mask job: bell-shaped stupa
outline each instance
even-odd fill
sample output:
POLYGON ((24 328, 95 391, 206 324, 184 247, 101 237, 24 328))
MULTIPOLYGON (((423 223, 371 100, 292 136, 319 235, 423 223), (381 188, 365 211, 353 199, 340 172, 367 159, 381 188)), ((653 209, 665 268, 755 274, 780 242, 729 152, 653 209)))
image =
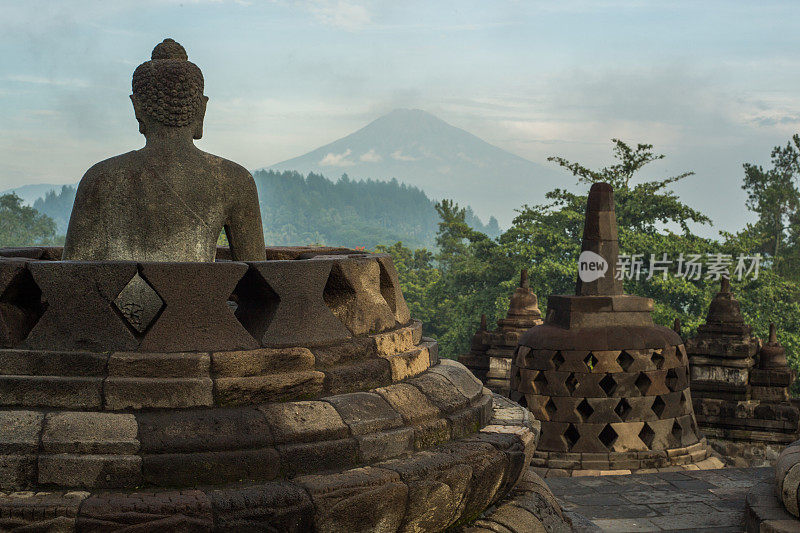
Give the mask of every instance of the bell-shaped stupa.
POLYGON ((481 324, 471 341, 470 352, 459 357, 459 361, 472 371, 493 392, 507 396, 510 391, 510 375, 513 356, 520 338, 530 328, 543 322, 536 294, 530 289, 527 269, 521 269, 519 284, 510 298, 509 306, 506 316, 497 322, 498 328, 493 331, 487 331, 485 315, 481 316, 481 324))
POLYGON ((615 275, 618 257, 617 231, 612 187, 605 183, 595 183, 589 192, 576 295, 559 295, 549 297, 545 324, 531 328, 522 338, 516 352, 512 373, 511 398, 527 406, 542 423, 542 435, 532 463, 546 474, 552 469, 567 473, 579 470, 610 471, 631 471, 691 464, 703 468, 721 467, 721 462, 712 457, 695 423, 689 386, 688 362, 682 341, 672 329, 654 325, 651 314, 653 307, 652 299, 623 294, 621 276, 615 275))

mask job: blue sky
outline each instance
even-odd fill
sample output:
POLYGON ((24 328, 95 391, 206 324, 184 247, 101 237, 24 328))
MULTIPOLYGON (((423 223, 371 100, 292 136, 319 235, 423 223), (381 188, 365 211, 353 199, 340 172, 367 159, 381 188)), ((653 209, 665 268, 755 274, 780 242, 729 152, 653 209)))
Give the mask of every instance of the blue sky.
POLYGON ((767 163, 770 149, 800 130, 800 2, 686 1, 688 2, 605 1, 377 2, 354 0, 262 1, 76 1, 0 0, 0 46, 0 189, 36 182, 74 183, 93 162, 143 145, 128 100, 131 72, 165 36, 176 38, 204 73, 209 103, 202 149, 233 159, 252 169, 294 157, 347 134, 396 107, 419 107, 496 145, 544 165, 547 155, 560 155, 596 166, 610 163, 610 138, 650 143, 667 156, 646 178, 692 170, 698 173, 676 189, 691 204, 709 213, 719 229, 736 230, 743 224, 742 162, 767 163))

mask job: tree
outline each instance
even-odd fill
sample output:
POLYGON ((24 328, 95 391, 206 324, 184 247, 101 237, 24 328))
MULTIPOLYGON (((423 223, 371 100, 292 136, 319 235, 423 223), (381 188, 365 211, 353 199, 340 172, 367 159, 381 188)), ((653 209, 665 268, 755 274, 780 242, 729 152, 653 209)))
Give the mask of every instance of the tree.
POLYGON ((0 196, 0 246, 4 247, 15 246, 46 245, 55 244, 56 224, 51 218, 40 213, 32 207, 22 205, 22 199, 15 194, 11 193, 0 196))
POLYGON ((771 153, 772 168, 766 170, 761 166, 748 163, 743 164, 745 174, 742 187, 749 195, 745 206, 759 216, 758 223, 747 229, 752 233, 761 235, 760 251, 771 255, 776 268, 783 271, 791 270, 793 265, 787 264, 792 251, 796 252, 799 237, 798 224, 800 217, 800 192, 796 183, 800 177, 800 135, 795 134, 785 146, 776 146, 771 153), (789 248, 782 256, 785 247, 789 248))

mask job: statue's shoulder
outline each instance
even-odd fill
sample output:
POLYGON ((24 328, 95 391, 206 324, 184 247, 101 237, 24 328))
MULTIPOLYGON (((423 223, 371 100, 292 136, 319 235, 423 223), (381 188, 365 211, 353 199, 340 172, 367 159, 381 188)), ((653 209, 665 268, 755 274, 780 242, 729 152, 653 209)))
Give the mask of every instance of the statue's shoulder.
POLYGON ((97 190, 109 186, 113 186, 116 178, 123 177, 141 166, 141 157, 139 157, 137 151, 133 151, 111 157, 94 164, 86 171, 79 184, 79 189, 88 189, 97 190))
POLYGON ((244 182, 248 183, 254 181, 251 173, 243 166, 233 161, 206 152, 202 152, 203 156, 210 165, 218 170, 218 175, 224 179, 228 179, 236 183, 244 182))

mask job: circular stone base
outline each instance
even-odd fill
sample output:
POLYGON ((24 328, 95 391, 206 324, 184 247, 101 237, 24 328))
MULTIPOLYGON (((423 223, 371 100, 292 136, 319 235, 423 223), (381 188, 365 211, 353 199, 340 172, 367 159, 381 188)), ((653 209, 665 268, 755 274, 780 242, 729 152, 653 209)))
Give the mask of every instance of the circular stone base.
POLYGON ((535 450, 531 465, 537 473, 543 477, 570 477, 600 475, 619 475, 662 471, 689 470, 704 470, 722 468, 724 463, 708 444, 703 437, 699 442, 690 446, 662 451, 649 451, 594 453, 551 452, 535 450))
POLYGON ((800 529, 800 521, 786 510, 782 502, 775 494, 775 485, 773 480, 766 480, 755 485, 746 496, 746 532, 751 533, 797 533, 800 529))
MULTIPOLYGON (((69 491, 0 493, 0 530, 108 531, 127 526, 142 532, 175 530, 196 531, 238 531, 247 530, 290 531, 394 531, 400 529, 435 531, 473 520, 515 486, 525 471, 538 437, 538 426, 525 410, 504 399, 495 397, 491 419, 486 427, 477 432, 423 451, 363 467, 297 477, 284 481, 224 485, 181 490, 119 491, 69 491)), ((14 468, 13 464, 5 462, 0 468, 14 468)))

